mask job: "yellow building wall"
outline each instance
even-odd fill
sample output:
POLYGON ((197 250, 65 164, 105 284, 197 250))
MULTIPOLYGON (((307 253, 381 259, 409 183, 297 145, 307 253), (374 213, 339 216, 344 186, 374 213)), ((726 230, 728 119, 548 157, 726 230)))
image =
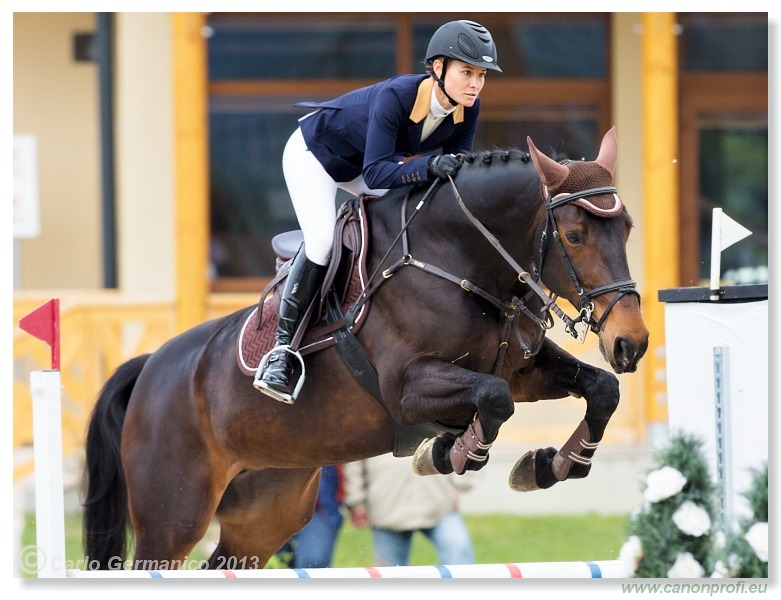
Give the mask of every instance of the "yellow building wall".
MULTIPOLYGON (((612 18, 611 63, 613 87, 612 92, 612 106, 619 144, 619 160, 616 170, 615 183, 634 221, 634 227, 630 235, 627 252, 631 273, 641 294, 643 304, 656 295, 656 291, 649 288, 644 269, 646 241, 644 215, 644 177, 642 143, 643 138, 642 119, 642 70, 638 67, 641 63, 641 13, 613 13, 612 18)), ((622 399, 613 419, 620 424, 620 435, 625 439, 643 443, 646 439, 647 428, 645 390, 645 381, 648 371, 647 362, 645 358, 640 364, 637 373, 619 376, 622 399)))
POLYGON ((174 222, 174 164, 171 17, 170 13, 118 13, 115 17, 116 59, 116 186, 118 242, 118 267, 119 287, 124 293, 134 295, 163 294, 173 299, 176 293, 175 260, 176 229, 174 222))
POLYGON ((41 232, 38 237, 15 242, 15 285, 27 289, 46 288, 91 289, 103 286, 102 259, 97 65, 92 62, 76 62, 73 57, 73 34, 94 32, 95 13, 13 13, 13 134, 32 134, 37 138, 41 232))
MULTIPOLYGON (((95 13, 14 13, 14 102, 13 133, 33 135, 38 139, 41 235, 15 242, 15 289, 45 289, 68 290, 103 288, 103 262, 98 70, 96 62, 76 62, 73 57, 73 35, 96 32, 95 13)), ((173 220, 173 106, 171 82, 171 13, 116 13, 115 18, 115 145, 118 282, 121 291, 131 294, 175 294, 175 232, 173 220)))

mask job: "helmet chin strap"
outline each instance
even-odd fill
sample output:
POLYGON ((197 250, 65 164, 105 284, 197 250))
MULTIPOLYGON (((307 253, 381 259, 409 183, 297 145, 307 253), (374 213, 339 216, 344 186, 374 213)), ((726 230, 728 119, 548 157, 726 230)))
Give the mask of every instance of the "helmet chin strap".
POLYGON ((435 80, 442 91, 450 103, 455 107, 459 105, 447 92, 445 89, 444 78, 446 73, 448 61, 448 57, 443 57, 442 60, 443 65, 442 72, 442 78, 438 77, 432 69, 432 75, 435 80))

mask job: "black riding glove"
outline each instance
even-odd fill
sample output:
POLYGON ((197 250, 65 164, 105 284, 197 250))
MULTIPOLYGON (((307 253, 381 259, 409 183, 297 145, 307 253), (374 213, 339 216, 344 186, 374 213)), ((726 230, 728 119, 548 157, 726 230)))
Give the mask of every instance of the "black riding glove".
POLYGON ((461 164, 458 158, 451 154, 433 156, 429 161, 427 167, 429 174, 446 180, 448 176, 455 176, 461 164))

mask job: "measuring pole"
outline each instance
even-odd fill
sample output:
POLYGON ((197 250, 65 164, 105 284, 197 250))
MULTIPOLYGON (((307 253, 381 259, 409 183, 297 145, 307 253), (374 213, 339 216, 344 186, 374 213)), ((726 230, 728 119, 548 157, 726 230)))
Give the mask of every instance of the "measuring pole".
POLYGON ((716 456, 715 467, 717 483, 718 510, 721 521, 727 529, 733 529, 735 524, 733 471, 732 464, 732 458, 734 451, 732 440, 732 422, 729 373, 729 346, 719 346, 713 348, 715 405, 715 444, 716 456))
POLYGON ((54 298, 19 320, 20 328, 48 344, 51 349, 51 370, 31 372, 30 380, 33 409, 34 459, 37 567, 39 578, 65 577, 64 492, 63 475, 61 405, 59 300, 54 298))

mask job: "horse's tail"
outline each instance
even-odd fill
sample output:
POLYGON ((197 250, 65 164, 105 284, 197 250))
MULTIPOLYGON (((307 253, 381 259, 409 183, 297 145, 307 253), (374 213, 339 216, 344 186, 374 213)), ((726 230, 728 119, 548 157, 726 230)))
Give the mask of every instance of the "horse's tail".
POLYGON ((106 382, 98 397, 89 422, 86 441, 85 496, 83 522, 83 540, 88 569, 121 568, 127 549, 128 500, 121 458, 121 433, 130 396, 137 379, 150 355, 146 354, 132 359, 121 365, 106 382))

